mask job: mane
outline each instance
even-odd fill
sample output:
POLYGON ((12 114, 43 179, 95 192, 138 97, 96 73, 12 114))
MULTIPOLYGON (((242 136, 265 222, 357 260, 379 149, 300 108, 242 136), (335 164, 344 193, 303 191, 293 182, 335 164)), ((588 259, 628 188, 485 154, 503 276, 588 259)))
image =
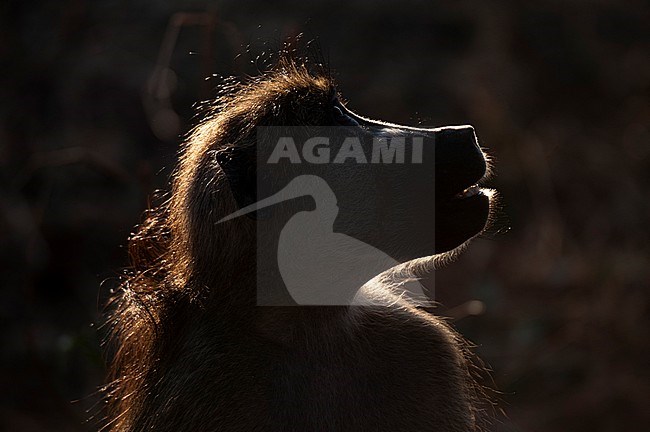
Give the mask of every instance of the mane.
MULTIPOLYGON (((205 172, 204 154, 234 146, 249 145, 256 126, 284 120, 289 117, 285 110, 301 110, 301 102, 315 92, 333 92, 334 86, 328 69, 322 63, 310 63, 283 55, 273 67, 257 76, 244 79, 228 78, 217 89, 217 98, 199 106, 199 122, 186 137, 180 153, 180 162, 172 175, 171 193, 159 196, 154 206, 145 212, 143 220, 128 239, 128 252, 130 263, 120 285, 109 302, 107 317, 108 335, 105 341, 111 362, 109 383, 103 390, 111 421, 103 427, 113 430, 126 430, 133 421, 131 413, 143 408, 152 374, 168 342, 190 309, 201 306, 201 300, 208 296, 205 277, 197 266, 197 247, 196 231, 202 229, 189 210, 191 206, 206 206, 199 199, 197 188, 210 197, 228 187, 218 166, 211 166, 209 172, 212 177, 197 181, 205 172)), ((231 198, 225 194, 215 208, 226 214, 234 208, 231 198)), ((219 232, 221 244, 236 244, 237 232, 219 232)), ((221 249, 219 261, 228 264, 230 250, 221 249)))

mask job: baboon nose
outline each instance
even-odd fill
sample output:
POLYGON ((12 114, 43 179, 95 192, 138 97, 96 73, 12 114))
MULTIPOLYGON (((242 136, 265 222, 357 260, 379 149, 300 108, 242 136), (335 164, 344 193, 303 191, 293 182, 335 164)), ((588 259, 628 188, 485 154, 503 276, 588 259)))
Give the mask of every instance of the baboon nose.
POLYGON ((461 159, 476 154, 482 155, 473 126, 456 126, 441 128, 436 135, 436 145, 442 149, 445 156, 455 159, 457 158, 461 159))
POLYGON ((442 175, 442 178, 454 178, 453 183, 469 186, 477 182, 482 178, 486 170, 486 164, 485 157, 478 144, 475 132, 473 126, 456 126, 443 128, 436 131, 435 140, 435 163, 437 172, 442 175))

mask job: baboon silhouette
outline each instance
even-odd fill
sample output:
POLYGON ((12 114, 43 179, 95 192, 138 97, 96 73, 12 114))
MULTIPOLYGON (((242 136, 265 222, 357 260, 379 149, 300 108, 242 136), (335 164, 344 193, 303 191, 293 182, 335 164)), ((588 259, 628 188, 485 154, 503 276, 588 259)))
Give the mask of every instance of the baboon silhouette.
POLYGON ((260 126, 346 126, 365 136, 396 134, 421 134, 436 157, 417 168, 397 164, 378 174, 371 168, 351 168, 347 177, 335 176, 332 183, 340 209, 335 228, 384 252, 398 262, 414 260, 409 272, 429 266, 436 258, 430 256, 453 250, 485 229, 491 197, 474 186, 486 173, 486 161, 471 126, 419 129, 373 121, 352 113, 342 103, 327 67, 284 58, 270 71, 245 82, 228 84, 186 141, 174 176, 169 199, 150 212, 129 240, 132 269, 112 301, 109 315, 111 376, 105 390, 108 408, 107 427, 112 431, 470 431, 477 427, 483 396, 473 377, 471 355, 464 340, 443 320, 403 298, 381 303, 381 296, 391 288, 391 281, 378 280, 368 295, 380 300, 364 306, 261 306, 257 305, 256 233, 260 218, 238 217, 219 224, 221 219, 256 202, 257 141, 255 131, 260 126), (358 213, 347 211, 355 205, 368 210, 368 220, 358 221, 358 213))

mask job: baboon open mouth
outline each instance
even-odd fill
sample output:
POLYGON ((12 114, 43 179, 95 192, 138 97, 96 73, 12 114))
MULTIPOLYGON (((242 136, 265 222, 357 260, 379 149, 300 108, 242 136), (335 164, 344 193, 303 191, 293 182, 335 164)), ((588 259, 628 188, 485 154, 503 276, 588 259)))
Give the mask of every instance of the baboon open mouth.
POLYGON ((481 198, 490 200, 495 194, 495 189, 482 187, 481 183, 485 180, 483 179, 476 183, 464 189, 460 192, 456 194, 452 197, 452 201, 464 201, 473 199, 477 199, 481 198))
POLYGON ((438 190, 440 197, 436 199, 438 206, 436 210, 436 252, 441 253, 451 250, 483 231, 489 222, 490 210, 495 193, 493 189, 484 188, 483 184, 489 176, 490 169, 484 154, 476 144, 475 151, 465 159, 465 163, 458 167, 447 176, 442 176, 441 179, 452 179, 448 184, 444 185, 438 190))
POLYGON ((455 195, 454 199, 464 199, 472 197, 476 195, 484 193, 483 192, 483 190, 477 185, 479 184, 475 184, 465 189, 461 192, 455 195))

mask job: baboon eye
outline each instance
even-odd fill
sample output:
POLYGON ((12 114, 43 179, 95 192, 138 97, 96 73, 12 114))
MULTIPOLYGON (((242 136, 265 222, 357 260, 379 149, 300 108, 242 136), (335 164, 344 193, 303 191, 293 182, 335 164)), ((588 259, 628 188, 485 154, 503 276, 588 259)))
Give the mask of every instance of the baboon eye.
POLYGON ((342 110, 338 105, 338 100, 332 109, 332 114, 335 121, 339 124, 343 126, 359 126, 359 123, 355 120, 342 111, 342 110))

